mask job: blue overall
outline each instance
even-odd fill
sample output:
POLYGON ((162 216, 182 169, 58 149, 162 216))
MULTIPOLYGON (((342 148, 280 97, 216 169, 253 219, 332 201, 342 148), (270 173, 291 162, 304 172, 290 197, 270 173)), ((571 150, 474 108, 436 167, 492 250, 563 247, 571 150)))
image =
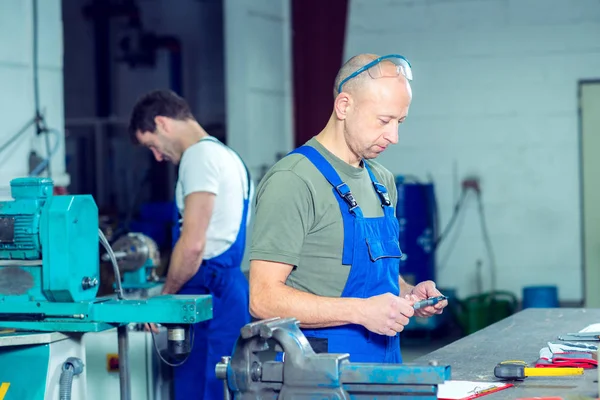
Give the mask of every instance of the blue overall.
POLYGON ((251 180, 247 169, 248 189, 247 199, 243 199, 243 211, 238 234, 230 248, 217 257, 203 260, 198 272, 181 288, 178 294, 211 294, 213 303, 213 316, 211 320, 195 324, 193 333, 194 341, 192 350, 187 361, 174 369, 174 391, 176 400, 224 399, 223 382, 216 377, 215 368, 222 356, 231 356, 236 341, 243 326, 250 322, 248 281, 240 268, 245 250, 246 234, 246 224, 249 208, 251 180))
MULTIPOLYGON (((400 294, 399 285, 399 262, 402 255, 399 245, 399 225, 386 188, 378 182, 367 164, 363 163, 368 172, 384 211, 384 217, 365 218, 348 187, 342 180, 330 163, 315 149, 309 146, 303 146, 291 152, 303 154, 314 164, 332 186, 333 194, 338 201, 343 219, 344 237, 342 264, 350 267, 349 275, 341 297, 367 298, 385 293, 400 294)), ((350 362, 402 363, 399 334, 393 337, 376 334, 359 325, 351 324, 332 328, 302 329, 316 352, 350 353, 350 362)))

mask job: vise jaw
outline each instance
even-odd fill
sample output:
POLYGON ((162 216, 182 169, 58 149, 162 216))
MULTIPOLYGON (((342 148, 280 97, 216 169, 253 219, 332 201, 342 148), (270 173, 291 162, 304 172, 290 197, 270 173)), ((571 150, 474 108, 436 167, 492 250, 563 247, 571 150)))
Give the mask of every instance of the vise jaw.
POLYGON ((370 399, 408 399, 431 400, 437 399, 437 385, 450 378, 450 366, 424 366, 400 364, 350 363, 350 354, 315 353, 299 327, 299 322, 293 318, 282 319, 274 318, 248 324, 242 328, 231 357, 224 357, 215 370, 218 378, 224 380, 225 400, 257 400, 261 399, 292 400, 326 399, 331 400, 370 399), (283 361, 272 360, 278 352, 284 352, 283 361))

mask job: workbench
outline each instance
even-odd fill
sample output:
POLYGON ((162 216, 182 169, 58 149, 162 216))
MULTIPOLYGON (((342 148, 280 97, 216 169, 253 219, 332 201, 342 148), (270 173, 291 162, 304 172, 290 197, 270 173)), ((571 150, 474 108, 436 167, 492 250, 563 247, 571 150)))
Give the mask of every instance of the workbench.
MULTIPOLYGON (((533 364, 539 357, 539 351, 550 341, 557 341, 558 335, 579 331, 589 325, 600 322, 600 309, 566 308, 543 309, 531 308, 519 312, 507 318, 413 361, 424 365, 434 360, 441 365, 451 365, 452 380, 487 381, 495 381, 494 368, 499 362, 509 360, 522 360, 533 364)), ((510 388, 483 396, 482 400, 495 400, 547 396, 556 396, 563 397, 577 395, 598 398, 598 369, 586 369, 584 375, 559 377, 529 377, 522 381, 515 382, 515 387, 510 388)))

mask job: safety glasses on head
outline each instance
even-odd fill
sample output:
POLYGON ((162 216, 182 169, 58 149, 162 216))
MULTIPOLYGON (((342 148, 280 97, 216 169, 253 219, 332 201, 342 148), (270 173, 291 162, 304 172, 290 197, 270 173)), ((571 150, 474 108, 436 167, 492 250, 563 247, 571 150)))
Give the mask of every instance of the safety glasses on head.
POLYGON ((411 66, 407 59, 403 56, 395 54, 382 56, 370 62, 353 73, 341 81, 338 87, 338 93, 342 93, 342 87, 346 82, 364 72, 367 71, 370 77, 374 79, 385 77, 396 77, 402 75, 408 80, 412 80, 412 73, 411 66))

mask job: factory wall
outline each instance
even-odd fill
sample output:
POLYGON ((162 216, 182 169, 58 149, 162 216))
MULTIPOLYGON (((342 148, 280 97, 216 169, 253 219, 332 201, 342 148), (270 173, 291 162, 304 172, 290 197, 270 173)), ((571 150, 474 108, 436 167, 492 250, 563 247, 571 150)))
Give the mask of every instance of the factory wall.
POLYGON ((242 155, 257 182, 267 169, 276 162, 279 156, 284 155, 293 148, 292 123, 291 24, 290 0, 224 0, 227 119, 228 133, 228 143, 242 155))
MULTIPOLYGON (((44 135, 36 136, 34 125, 31 125, 8 146, 3 146, 32 120, 35 114, 34 87, 34 31, 33 2, 20 0, 5 0, 0 3, 0 49, 0 107, 3 124, 0 134, 0 199, 10 199, 9 183, 12 178, 29 175, 29 156, 32 149, 42 158, 47 157, 44 135)), ((65 186, 69 184, 69 177, 65 172, 63 93, 63 40, 61 6, 61 0, 38 0, 37 48, 40 107, 48 128, 57 130, 58 134, 50 137, 50 149, 58 141, 57 151, 53 157, 50 166, 51 175, 57 186, 65 186)))
MULTIPOLYGON (((497 289, 509 290, 520 296, 523 285, 557 284, 561 301, 577 301, 582 299, 578 132, 578 80, 600 77, 600 2, 590 0, 565 1, 555 0, 421 1, 351 0, 345 57, 362 52, 404 54, 413 65, 413 101, 408 119, 400 131, 400 143, 381 157, 381 161, 395 174, 413 174, 426 181, 430 175, 436 184, 442 228, 447 223, 460 193, 461 180, 472 175, 480 178, 485 215, 497 266, 497 289)), ((443 243, 437 254, 439 286, 457 288, 461 298, 477 292, 477 261, 481 261, 483 290, 490 290, 490 263, 482 235, 475 196, 470 196, 451 236, 443 243)))

